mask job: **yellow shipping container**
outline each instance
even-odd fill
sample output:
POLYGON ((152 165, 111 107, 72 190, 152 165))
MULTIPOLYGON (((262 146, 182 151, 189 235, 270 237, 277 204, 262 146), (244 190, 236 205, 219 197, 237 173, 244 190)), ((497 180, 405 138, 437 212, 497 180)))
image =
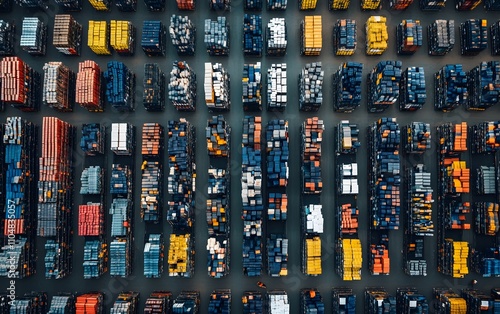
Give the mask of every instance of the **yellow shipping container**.
POLYGON ((306 259, 306 274, 309 275, 313 275, 313 276, 322 274, 321 257, 321 240, 318 236, 310 239, 306 239, 305 249, 306 259))
POLYGON ((377 10, 380 8, 381 0, 362 0, 361 7, 364 10, 377 10))
POLYGON ((318 0, 300 0, 300 2, 299 6, 300 10, 312 10, 316 9, 317 1, 318 0))
POLYGON ((190 257, 191 252, 189 252, 190 248, 190 234, 181 235, 171 234, 170 237, 170 243, 167 262, 168 262, 168 271, 170 276, 175 276, 181 273, 185 273, 189 271, 190 257))
POLYGON ((110 44, 113 48, 118 51, 128 51, 131 49, 130 44, 130 40, 132 36, 132 29, 133 27, 130 21, 123 21, 111 20, 110 25, 110 44))
POLYGON ((301 26, 302 34, 302 38, 301 53, 304 55, 313 55, 317 56, 321 53, 322 45, 322 16, 305 16, 302 22, 301 26))
POLYGON ((88 45, 91 50, 95 53, 99 55, 110 55, 111 53, 109 49, 108 42, 108 30, 106 21, 97 21, 89 20, 88 41, 88 45))
POLYGON ((96 10, 101 11, 108 11, 109 9, 109 3, 102 0, 89 0, 89 2, 96 10))
POLYGON ((366 34, 366 55, 380 55, 387 49, 388 45, 388 34, 386 22, 386 18, 382 16, 371 16, 367 21, 365 26, 366 34))

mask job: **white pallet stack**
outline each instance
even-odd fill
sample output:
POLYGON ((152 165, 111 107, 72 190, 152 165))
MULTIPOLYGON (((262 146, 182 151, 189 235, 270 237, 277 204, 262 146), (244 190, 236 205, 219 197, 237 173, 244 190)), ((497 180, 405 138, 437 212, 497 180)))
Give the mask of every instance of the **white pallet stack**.
POLYGON ((287 102, 287 67, 286 63, 282 63, 278 64, 272 64, 268 70, 267 77, 267 104, 268 110, 273 111, 282 111, 286 108, 287 102))
POLYGON ((268 313, 271 314, 289 314, 290 312, 290 306, 288 296, 285 291, 281 292, 273 292, 273 291, 268 294, 268 309, 269 309, 268 313))
POLYGON ((111 150, 117 155, 131 155, 133 150, 133 128, 131 124, 125 123, 112 123, 111 134, 111 150))
POLYGON ((214 63, 206 62, 205 65, 204 90, 205 96, 205 100, 207 107, 211 110, 230 110, 229 87, 230 89, 229 80, 229 73, 223 68, 221 63, 214 63))
POLYGON ((309 209, 309 213, 306 216, 306 231, 307 233, 316 234, 322 234, 324 229, 324 219, 322 213, 322 205, 316 204, 308 204, 304 210, 305 210, 309 209))
POLYGON ((287 44, 287 35, 285 18, 272 18, 267 25, 266 38, 266 51, 267 55, 272 56, 283 56, 286 54, 287 44))
POLYGON ((352 163, 350 164, 342 164, 340 169, 341 173, 341 190, 343 195, 356 195, 359 193, 359 189, 357 177, 358 173, 358 168, 357 163, 352 163))

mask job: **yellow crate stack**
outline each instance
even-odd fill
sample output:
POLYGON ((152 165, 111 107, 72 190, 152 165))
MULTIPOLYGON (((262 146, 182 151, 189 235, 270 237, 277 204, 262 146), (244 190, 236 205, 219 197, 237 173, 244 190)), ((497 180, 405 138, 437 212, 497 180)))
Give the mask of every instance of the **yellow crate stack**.
POLYGON ((380 8, 381 0, 362 0, 361 4, 361 8, 364 10, 377 10, 380 8))
POLYGON ((299 0, 299 9, 302 10, 312 10, 316 9, 317 1, 318 0, 299 0))
POLYGON ((468 260, 469 250, 468 243, 463 241, 453 241, 453 258, 452 263, 453 261, 453 278, 462 278, 469 273, 468 266, 468 260))
POLYGON ((301 24, 302 36, 301 54, 311 56, 316 56, 320 55, 322 47, 322 16, 305 16, 301 24))
POLYGON ((467 313, 467 304, 465 299, 464 298, 460 298, 456 297, 458 298, 449 298, 450 310, 449 314, 460 314, 467 313))
POLYGON ((111 20, 110 25, 110 43, 111 47, 118 52, 132 52, 132 47, 133 27, 132 23, 128 21, 111 20))
POLYGON ((88 41, 88 45, 93 52, 99 55, 110 55, 111 53, 108 43, 108 30, 106 21, 97 21, 89 20, 88 41))
POLYGON ((190 234, 181 235, 171 234, 170 237, 170 243, 168 255, 168 268, 169 276, 178 276, 185 273, 189 272, 190 256, 190 234))
POLYGON ((348 281, 357 280, 361 280, 362 254, 361 243, 359 239, 341 239, 342 243, 343 263, 342 267, 343 269, 343 280, 348 281))
POLYGON ((101 11, 107 11, 110 9, 109 6, 109 2, 106 0, 89 0, 89 2, 96 10, 101 11))
POLYGON ((347 10, 350 4, 350 0, 330 0, 329 5, 329 9, 332 10, 347 10))
POLYGON ((366 55, 380 55, 384 53, 388 46, 388 35, 386 21, 386 17, 380 16, 370 16, 365 25, 366 31, 366 55))
POLYGON ((322 274, 321 257, 321 240, 319 236, 314 236, 316 237, 306 239, 305 248, 306 261, 305 274, 313 276, 320 275, 322 274))

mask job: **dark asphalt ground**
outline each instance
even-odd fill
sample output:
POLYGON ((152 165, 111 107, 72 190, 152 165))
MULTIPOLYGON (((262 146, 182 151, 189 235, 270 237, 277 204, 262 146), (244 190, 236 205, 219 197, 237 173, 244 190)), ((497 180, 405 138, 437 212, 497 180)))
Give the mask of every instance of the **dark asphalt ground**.
MULTIPOLYGON (((257 290, 256 280, 264 281, 270 289, 284 289, 289 293, 292 313, 298 313, 299 293, 300 288, 315 287, 323 294, 327 312, 331 309, 331 288, 335 286, 351 286, 358 295, 358 314, 363 310, 362 290, 368 286, 383 286, 391 293, 395 294, 397 287, 414 286, 430 298, 432 287, 465 288, 472 279, 479 279, 478 287, 488 290, 499 283, 498 279, 488 278, 483 279, 472 273, 464 279, 455 279, 439 274, 436 269, 436 239, 427 239, 428 277, 407 277, 402 271, 403 229, 390 233, 391 275, 384 277, 370 276, 367 267, 367 229, 368 225, 366 127, 381 116, 396 116, 401 127, 412 121, 430 122, 435 131, 435 126, 446 121, 475 123, 500 118, 500 107, 492 108, 485 112, 467 112, 460 108, 450 113, 434 112, 432 100, 434 95, 433 73, 447 63, 462 63, 467 71, 481 62, 493 59, 487 50, 476 57, 461 57, 458 43, 450 54, 444 57, 427 56, 426 31, 424 37, 424 46, 413 56, 397 56, 395 44, 396 25, 404 18, 420 19, 425 28, 434 20, 440 18, 455 19, 457 36, 459 23, 470 18, 487 18, 489 23, 500 17, 499 13, 487 12, 481 7, 472 12, 456 12, 452 0, 442 12, 421 12, 416 2, 405 12, 395 12, 385 9, 375 12, 361 12, 358 0, 353 0, 349 9, 344 12, 331 12, 327 10, 327 0, 318 0, 318 10, 311 12, 300 12, 295 1, 290 1, 286 12, 262 12, 264 26, 273 17, 285 17, 288 25, 289 48, 286 57, 244 58, 241 49, 243 6, 241 0, 233 0, 231 12, 217 13, 208 10, 208 1, 198 1, 196 12, 178 12, 174 0, 169 0, 165 13, 149 13, 141 0, 136 13, 122 13, 115 8, 110 12, 95 12, 87 1, 83 0, 83 11, 72 14, 84 27, 83 51, 81 57, 69 57, 58 53, 50 43, 45 57, 33 57, 17 48, 17 55, 41 73, 44 62, 61 60, 76 72, 80 60, 94 59, 103 69, 110 60, 122 61, 137 74, 137 109, 134 113, 120 114, 108 108, 105 113, 90 113, 79 107, 72 113, 59 113, 49 108, 42 108, 39 113, 23 113, 10 107, 0 114, 0 121, 5 121, 6 116, 19 115, 39 125, 43 116, 57 116, 81 129, 81 123, 98 122, 108 125, 113 122, 130 122, 138 127, 138 135, 144 122, 158 122, 166 126, 167 120, 184 117, 196 125, 197 149, 196 271, 192 279, 184 279, 164 277, 160 279, 145 279, 142 273, 143 267, 142 254, 145 226, 140 220, 138 202, 135 203, 135 251, 133 275, 126 279, 112 278, 107 274, 99 280, 82 280, 83 238, 74 236, 74 260, 73 275, 61 280, 45 280, 43 263, 45 239, 39 239, 37 243, 39 255, 37 276, 17 282, 17 296, 31 290, 46 291, 51 295, 60 291, 83 291, 100 290, 106 292, 106 308, 110 307, 119 292, 123 290, 140 291, 142 308, 146 297, 154 290, 171 290, 175 296, 183 289, 201 291, 201 313, 206 313, 209 294, 215 288, 231 288, 233 297, 233 313, 242 313, 241 297, 244 290, 257 290), (243 112, 241 104, 241 73, 244 62, 261 62, 265 70, 273 63, 287 62, 288 68, 288 107, 284 113, 262 112, 263 123, 275 118, 288 119, 290 128, 290 161, 288 238, 290 242, 289 263, 289 276, 282 278, 247 278, 243 275, 241 258, 242 224, 239 215, 241 206, 240 189, 240 144, 243 112), (216 280, 208 277, 205 269, 207 228, 204 220, 208 161, 205 151, 204 130, 209 113, 203 102, 203 67, 206 61, 222 62, 232 77, 231 88, 232 110, 224 116, 232 127, 232 168, 231 274, 225 278, 216 280), (315 114, 299 112, 296 82, 300 70, 307 62, 322 61, 326 77, 324 84, 324 103, 317 115, 324 119, 326 127, 323 146, 322 168, 324 188, 321 198, 325 220, 325 232, 323 236, 323 276, 308 278, 300 273, 299 195, 300 161, 300 125, 304 119, 315 114), (428 101, 424 109, 414 113, 400 112, 394 107, 381 114, 368 114, 366 108, 366 85, 363 81, 363 105, 351 114, 335 114, 332 109, 331 76, 342 61, 356 61, 364 63, 364 77, 379 60, 403 60, 403 67, 423 66, 426 72, 428 101), (344 118, 360 125, 362 146, 358 155, 360 194, 358 198, 360 213, 360 236, 364 251, 362 282, 343 282, 334 270, 335 217, 334 182, 334 126, 344 118), (102 20, 121 19, 133 21, 140 35, 143 20, 160 19, 168 26, 170 17, 173 13, 190 16, 198 28, 196 56, 179 58, 169 41, 167 57, 147 58, 139 48, 134 57, 110 56, 97 56, 85 45, 89 19, 102 20), (142 93, 143 63, 157 61, 168 75, 173 60, 187 60, 198 75, 198 110, 194 113, 178 113, 169 102, 164 113, 147 113, 141 105, 142 93), (210 57, 203 49, 203 21, 221 14, 228 16, 231 29, 231 52, 229 57, 210 57), (304 57, 299 55, 299 24, 304 15, 321 14, 323 18, 323 51, 320 57, 304 57), (390 37, 388 50, 383 56, 369 57, 364 54, 364 23, 371 14, 387 16, 390 37), (333 55, 331 31, 337 18, 353 18, 357 20, 358 48, 353 57, 337 57, 333 55)), ((53 19, 58 10, 51 1, 47 11, 31 11, 15 7, 12 13, 0 12, 0 19, 14 20, 18 28, 16 37, 19 41, 23 16, 38 16, 49 25, 49 42, 51 42, 53 19)), ((423 161, 431 172, 435 191, 437 187, 436 156, 434 148, 422 157, 402 157, 409 162, 423 161)), ((79 191, 79 179, 83 164, 81 152, 75 147, 75 191, 79 191)), ((147 231, 170 233, 171 228, 164 223, 147 231)), ((474 165, 488 164, 488 159, 474 158, 474 165)), ((135 183, 140 182, 140 171, 136 162, 135 183)), ((7 280, 1 279, 0 290, 7 288, 7 280)), ((75 205, 81 204, 81 196, 75 193, 75 205)), ((473 241, 472 230, 463 235, 473 241)), ((137 184, 134 193, 137 201, 140 191, 137 184)), ((109 155, 107 161, 109 170, 112 159, 109 155)), ((78 220, 74 214, 74 227, 78 220)), ((141 158, 138 151, 135 158, 141 158)))

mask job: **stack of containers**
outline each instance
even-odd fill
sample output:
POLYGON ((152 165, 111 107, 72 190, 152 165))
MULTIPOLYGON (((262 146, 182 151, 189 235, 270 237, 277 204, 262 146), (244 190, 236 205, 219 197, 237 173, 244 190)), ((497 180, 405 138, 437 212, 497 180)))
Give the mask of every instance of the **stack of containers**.
POLYGON ((105 138, 105 127, 97 123, 92 123, 88 124, 82 124, 82 131, 81 135, 82 135, 80 143, 80 147, 84 153, 88 156, 93 156, 100 155, 104 154, 105 138))
POLYGON ((298 2, 299 6, 299 10, 316 10, 317 0, 299 0, 298 2))
POLYGON ((14 54, 15 32, 15 26, 13 22, 11 22, 4 20, 0 20, 0 56, 9 56, 14 54))
POLYGON ((477 217, 475 227, 477 233, 486 235, 491 236, 495 236, 498 232, 500 228, 498 218, 499 209, 500 205, 496 203, 490 203, 482 202, 475 204, 475 213, 477 217))
POLYGON ((72 263, 72 188, 73 184, 72 177, 72 160, 74 127, 67 123, 54 117, 43 117, 41 153, 39 160, 38 203, 38 221, 37 236, 49 238, 46 243, 45 274, 46 279, 56 279, 63 278, 71 273, 72 263), (58 247, 52 256, 51 254, 52 247, 58 247))
POLYGON ((335 313, 356 314, 356 295, 351 288, 344 287, 332 288, 332 311, 335 313))
POLYGON ((386 17, 382 16, 370 16, 365 25, 366 35, 366 49, 365 51, 367 55, 382 55, 388 47, 388 32, 386 22, 386 17))
POLYGON ((199 291, 181 291, 177 298, 173 301, 172 309, 173 313, 199 313, 200 309, 200 295, 199 291))
POLYGON ((0 276, 11 278, 23 278, 28 277, 35 273, 36 249, 36 213, 36 203, 37 195, 35 175, 37 143, 37 126, 19 117, 7 117, 5 124, 1 125, 0 132, 3 136, 2 141, 2 151, 0 155, 5 160, 0 160, 5 173, 0 178, 5 180, 1 186, 6 190, 2 194, 5 207, 3 234, 6 239, 11 234, 15 234, 15 240, 6 242, 2 246, 0 250, 0 258, 3 262, 0 272, 0 276), (20 180, 17 178, 25 178, 20 180))
POLYGON ((350 0, 330 0, 329 3, 328 7, 330 11, 337 10, 346 10, 348 9, 350 4, 350 0))
POLYGON ((124 12, 135 12, 137 9, 137 0, 117 0, 116 3, 115 3, 119 11, 124 12))
POLYGON ((264 313, 264 300, 263 296, 260 292, 252 291, 245 291, 242 297, 243 310, 243 314, 264 313))
POLYGON ((119 293, 116 300, 113 305, 110 309, 110 314, 133 314, 138 312, 139 293, 131 291, 129 292, 123 292, 119 293))
POLYGON ((475 56, 487 48, 488 41, 487 37, 488 33, 488 25, 486 19, 470 19, 460 24, 460 30, 461 54, 467 56, 475 56))
POLYGON ((141 46, 143 50, 148 57, 159 56, 165 56, 166 50, 166 28, 161 21, 153 20, 145 20, 143 23, 141 43, 141 46))
POLYGON ((130 21, 114 20, 110 20, 110 44, 113 49, 120 55, 128 56, 129 55, 133 55, 135 51, 135 35, 136 29, 130 21))
POLYGON ((168 204, 167 216, 167 220, 172 227, 172 232, 170 236, 170 245, 168 255, 168 268, 169 276, 182 277, 191 278, 194 273, 194 235, 191 234, 194 230, 195 190, 196 182, 195 147, 195 133, 194 126, 182 117, 180 120, 170 120, 167 127, 168 141, 168 193, 172 196, 168 204))
POLYGON ((261 62, 257 62, 256 64, 244 64, 242 83, 243 90, 242 94, 243 110, 246 111, 262 111, 262 99, 261 95, 262 91, 261 62))
MULTIPOLYGON (((270 120, 266 129, 266 163, 268 203, 268 210, 267 217, 269 221, 276 221, 272 229, 276 231, 282 230, 286 230, 287 206, 287 190, 289 170, 288 166, 289 152, 288 121, 284 120, 270 120)), ((267 244, 267 266, 268 274, 273 277, 284 276, 288 275, 288 240, 285 234, 273 233, 268 235, 267 244)))
POLYGON ((467 306, 466 300, 458 295, 453 290, 445 288, 433 288, 433 296, 437 303, 434 308, 437 314, 460 313, 466 313, 468 309, 467 306))
POLYGON ((109 31, 108 26, 106 21, 97 21, 89 20, 88 39, 88 45, 91 50, 98 55, 111 55, 111 52, 109 48, 109 31))
MULTIPOLYGON (((477 169, 476 185, 477 193, 482 195, 491 194, 495 194, 496 190, 496 186, 495 167, 482 166, 477 169)), ((482 220, 485 221, 487 220, 482 220)))
POLYGON ((287 30, 286 25, 285 18, 271 18, 267 25, 266 32, 266 56, 283 56, 286 54, 287 44, 287 30))
POLYGON ((222 16, 218 16, 216 20, 205 19, 204 28, 204 41, 207 51, 210 56, 229 56, 229 27, 226 21, 226 17, 222 16))
POLYGON ((261 116, 245 116, 243 122, 242 147, 242 163, 241 182, 242 188, 241 192, 242 202, 243 236, 243 271, 245 275, 252 277, 261 275, 263 255, 262 254, 263 247, 262 242, 262 212, 264 208, 262 190, 262 182, 263 178, 261 166, 261 134, 262 130, 261 123, 261 116))
POLYGON ((207 246, 208 256, 207 260, 208 276, 215 278, 221 278, 229 273, 229 267, 230 211, 230 137, 231 129, 222 115, 212 117, 207 122, 206 133, 207 151, 210 163, 208 189, 208 198, 206 204, 206 218, 208 229, 208 237, 207 246))
POLYGON ((263 44, 262 19, 261 15, 245 14, 243 24, 243 51, 245 56, 260 57, 262 56, 263 44))
POLYGON ((398 288, 397 293, 396 300, 398 309, 407 313, 428 313, 430 306, 427 301, 426 297, 418 292, 416 288, 409 287, 407 288, 398 288))
POLYGON ((356 21, 351 19, 338 19, 334 27, 333 34, 334 49, 334 53, 338 56, 348 56, 353 55, 356 49, 357 44, 356 21))
POLYGON ((145 314, 162 313, 170 313, 172 310, 172 295, 170 291, 153 291, 147 299, 146 299, 144 311, 145 314))
POLYGON ((190 19, 186 16, 180 16, 175 14, 171 16, 170 22, 169 33, 173 44, 176 49, 179 56, 191 56, 195 55, 195 48, 196 28, 190 19))
POLYGON ((48 312, 49 313, 74 313, 75 311, 75 296, 70 294, 68 295, 56 295, 52 297, 50 308, 48 312))
POLYGON ((406 125, 405 132, 407 132, 403 135, 405 152, 408 153, 413 153, 422 154, 426 151, 430 149, 431 145, 431 129, 430 124, 421 122, 413 122, 407 126, 406 125))
POLYGON ((0 62, 0 80, 1 84, 0 89, 0 102, 6 105, 10 105, 23 111, 29 112, 38 111, 40 104, 40 100, 39 93, 41 88, 40 79, 40 75, 27 64, 17 57, 4 57, 0 62))
POLYGON ((244 0, 244 10, 247 11, 261 11, 262 9, 262 0, 244 0))
POLYGON ((500 55, 500 19, 490 26, 491 47, 491 55, 496 56, 500 55))
POLYGON ((458 107, 467 103, 468 99, 468 88, 467 90, 468 82, 467 75, 461 64, 447 64, 434 75, 435 87, 436 90, 434 100, 434 104, 435 110, 446 112, 451 111, 458 107))
POLYGON ((377 10, 379 9, 381 4, 381 0, 362 0, 361 3, 361 9, 365 11, 366 10, 377 10))
POLYGON ((43 104, 62 112, 69 112, 73 110, 73 106, 75 95, 75 73, 61 62, 50 62, 45 64, 43 68, 44 72, 44 80, 42 96, 43 104))
POLYGON ((420 9, 423 11, 439 11, 445 7, 446 0, 420 0, 419 3, 420 9))
POLYGON ((143 102, 144 108, 148 111, 152 112, 163 111, 165 107, 165 76, 163 72, 157 63, 146 63, 144 66, 143 89, 143 102))
POLYGON ((163 126, 157 123, 144 123, 142 133, 142 149, 141 147, 142 161, 141 169, 142 171, 142 182, 140 208, 141 206, 141 219, 145 222, 159 223, 161 218, 161 214, 163 207, 163 162, 164 140, 164 130, 163 126))
POLYGON ((397 48, 398 54, 409 55, 413 54, 422 46, 423 42, 423 28, 420 24, 419 20, 404 19, 397 27, 397 48))
POLYGON ((401 81, 399 89, 399 109, 402 111, 414 111, 422 108, 426 101, 427 97, 426 91, 425 74, 423 67, 408 67, 402 74, 401 81))
POLYGON ((474 110, 481 111, 500 103, 500 61, 491 61, 487 62, 483 61, 477 66, 470 70, 467 75, 468 88, 467 86, 469 97, 465 106, 467 110, 474 110))
POLYGON ((399 96, 399 89, 402 73, 401 69, 402 63, 401 61, 381 61, 376 65, 368 75, 368 111, 373 113, 378 112, 383 112, 398 100, 399 96))
POLYGON ((103 309, 104 297, 104 293, 100 292, 92 292, 90 293, 82 294, 76 297, 75 305, 76 313, 102 313, 103 309))
POLYGON ((282 290, 271 290, 266 294, 267 312, 265 313, 272 314, 290 314, 290 308, 289 299, 286 291, 282 290))
POLYGON ((144 276, 147 278, 160 278, 163 272, 163 265, 164 247, 163 238, 162 234, 151 234, 147 237, 145 237, 146 242, 144 246, 144 276))
POLYGON ((211 314, 227 313, 231 313, 231 290, 227 289, 218 289, 211 292, 208 308, 208 313, 211 314))
POLYGON ((48 298, 47 293, 43 292, 37 292, 33 291, 29 293, 25 293, 24 296, 16 297, 16 299, 11 302, 10 308, 10 312, 17 313, 46 313, 48 310, 48 298))
POLYGON ((317 117, 309 118, 302 124, 301 133, 302 131, 302 147, 301 151, 302 159, 301 173, 302 189, 302 194, 320 194, 322 190, 321 167, 321 153, 322 139, 324 128, 323 120, 321 120, 317 117))
POLYGON ((325 314, 325 305, 322 297, 319 291, 315 288, 311 288, 307 289, 300 289, 300 309, 301 313, 312 313, 325 314))
POLYGON ((81 51, 82 31, 82 27, 71 15, 67 14, 57 14, 54 19, 53 42, 54 47, 60 52, 66 55, 70 55, 79 56, 81 51))
POLYGON ((77 12, 82 10, 82 5, 81 0, 55 0, 55 3, 58 4, 61 9, 65 12, 71 12, 69 11, 77 12))
POLYGON ((39 56, 43 56, 45 55, 47 39, 47 26, 37 17, 24 17, 22 27, 22 32, 19 46, 25 51, 32 55, 39 56))
POLYGON ((333 74, 333 107, 336 112, 350 113, 351 112, 360 105, 361 99, 361 88, 363 65, 362 63, 354 62, 344 62, 339 67, 338 71, 333 74))
POLYGON ((78 72, 76 80, 75 102, 84 108, 92 112, 100 112, 104 111, 104 97, 103 92, 104 90, 102 82, 102 73, 98 64, 93 61, 87 60, 79 63, 78 72))
POLYGON ((317 112, 322 104, 323 99, 322 84, 323 86, 324 73, 321 62, 316 62, 312 63, 307 63, 299 75, 299 110, 307 112, 317 112))
POLYGON ((337 261, 338 265, 337 270, 338 275, 345 281, 361 280, 362 256, 362 250, 361 243, 360 239, 343 238, 338 240, 337 247, 337 255, 338 253, 337 261))
POLYGON ((408 8, 413 2, 413 0, 391 0, 389 3, 389 7, 394 10, 404 10, 408 8))
POLYGON ((168 98, 172 101, 175 108, 179 111, 196 111, 196 88, 197 84, 196 79, 196 75, 186 61, 173 61, 173 67, 170 73, 170 78, 168 86, 168 98))
POLYGON ((482 0, 455 0, 455 6, 456 10, 461 11, 469 11, 473 10, 482 3, 482 0))
POLYGON ((177 6, 178 9, 181 10, 194 11, 195 9, 196 4, 196 0, 176 0, 177 6))
POLYGON ((121 112, 129 112, 135 110, 135 75, 124 63, 117 61, 110 61, 107 65, 107 70, 104 74, 104 78, 106 81, 106 91, 105 93, 107 102, 111 104, 114 109, 121 112))
POLYGON ((89 2, 95 10, 100 11, 110 11, 110 6, 112 2, 109 0, 89 0, 89 2))
POLYGON ((437 230, 438 242, 438 271, 445 275, 453 276, 455 278, 461 278, 468 273, 467 263, 468 253, 468 243, 461 240, 464 235, 464 230, 470 229, 470 203, 465 201, 465 195, 469 193, 470 187, 470 170, 466 168, 466 162, 461 160, 461 154, 467 151, 467 137, 468 131, 466 122, 456 124, 448 123, 438 126, 437 130, 439 139, 438 153, 439 167, 438 178, 438 192, 441 197, 438 200, 438 226, 437 230))
POLYGON ((144 2, 146 6, 150 12, 164 12, 165 8, 166 1, 164 0, 144 0, 144 2))
POLYGON ((443 20, 440 19, 436 20, 428 26, 428 54, 435 56, 444 56, 453 49, 455 43, 455 39, 454 20, 443 20))
POLYGON ((496 0, 485 0, 484 7, 486 11, 500 11, 500 1, 496 0))
POLYGON ((319 56, 321 52, 322 46, 322 15, 316 15, 314 16, 305 16, 301 23, 301 51, 301 55, 312 56, 319 56))
POLYGON ((285 62, 280 64, 272 64, 268 70, 267 77, 267 107, 268 111, 277 111, 282 112, 285 110, 287 103, 287 66, 285 62))
MULTIPOLYGON (((337 136, 337 141, 336 152, 339 154, 349 155, 352 157, 357 153, 357 149, 361 146, 359 139, 359 129, 357 124, 351 123, 347 120, 342 120, 338 125, 336 130, 337 136)), ((355 162, 356 158, 350 158, 348 159, 355 162)))
POLYGON ((479 124, 472 127, 472 131, 473 139, 471 142, 472 146, 472 152, 476 154, 495 154, 500 148, 500 121, 489 121, 487 122, 483 122, 479 124))
POLYGON ((287 0, 267 0, 267 10, 270 11, 282 11, 286 10, 287 6, 287 0))
POLYGON ((383 287, 367 287, 364 294, 365 298, 365 313, 369 314, 382 313, 396 313, 397 306, 395 297, 390 295, 383 287))
POLYGON ((210 0, 209 3, 210 9, 216 11, 230 11, 231 5, 231 0, 210 0))
POLYGON ((205 100, 207 106, 210 111, 229 111, 231 102, 230 101, 230 79, 229 72, 223 67, 221 63, 214 63, 206 62, 205 65, 204 90, 205 100))
POLYGON ((494 313, 498 310, 498 306, 489 294, 485 293, 485 292, 470 288, 468 288, 461 291, 462 296, 466 301, 468 311, 472 313, 486 313, 490 312, 494 313))

